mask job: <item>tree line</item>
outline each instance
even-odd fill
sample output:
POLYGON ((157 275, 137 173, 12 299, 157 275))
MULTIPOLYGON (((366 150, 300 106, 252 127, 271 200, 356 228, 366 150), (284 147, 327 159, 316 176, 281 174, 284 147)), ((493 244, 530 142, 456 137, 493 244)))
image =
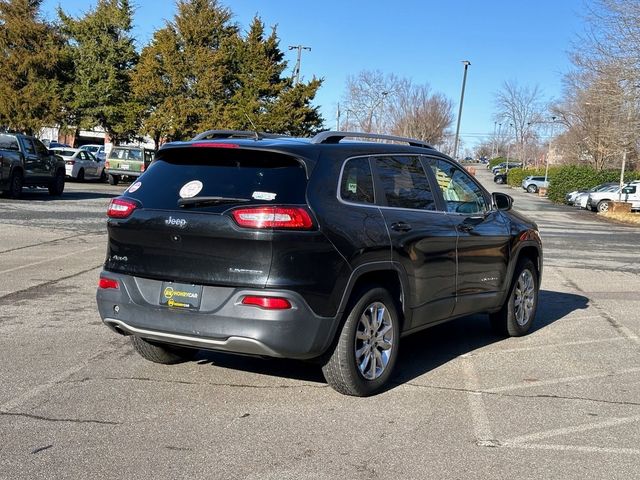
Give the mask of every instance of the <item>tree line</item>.
POLYGON ((41 15, 42 0, 1 0, 0 5, 0 127, 33 135, 45 126, 59 125, 64 128, 87 129, 101 126, 115 144, 145 135, 151 137, 157 146, 164 141, 190 138, 199 132, 216 128, 261 130, 303 136, 319 131, 324 123, 317 107, 312 103, 322 82, 318 77, 296 83, 284 73, 287 67, 275 27, 268 32, 260 18, 256 16, 244 34, 233 20, 233 13, 216 0, 177 0, 175 17, 153 33, 152 39, 138 53, 132 32, 133 5, 127 0, 100 0, 85 14, 79 17, 70 16, 59 7, 56 22, 46 22, 41 15))
POLYGON ((640 3, 636 0, 596 0, 587 6, 585 32, 578 36, 570 52, 572 67, 563 77, 563 92, 559 99, 546 100, 539 86, 522 85, 513 80, 505 82, 495 96, 495 131, 490 139, 479 146, 478 151, 504 156, 514 156, 532 163, 548 154, 550 141, 554 156, 562 163, 590 166, 598 171, 613 168, 619 168, 624 160, 632 168, 639 168, 640 128, 640 3))

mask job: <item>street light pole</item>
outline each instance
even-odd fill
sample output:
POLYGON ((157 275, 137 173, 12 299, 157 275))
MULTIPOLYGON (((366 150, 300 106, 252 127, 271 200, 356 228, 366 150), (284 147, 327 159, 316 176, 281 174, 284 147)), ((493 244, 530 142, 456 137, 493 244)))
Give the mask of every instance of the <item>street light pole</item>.
POLYGON ((454 147, 454 159, 457 159, 459 139, 459 135, 461 120, 463 105, 466 82, 467 74, 468 67, 471 65, 470 61, 466 60, 462 62, 464 66, 463 84, 462 82, 461 96, 459 108, 455 138, 454 147))
POLYGON ((552 115, 551 120, 552 118, 551 129, 551 134, 550 136, 548 149, 546 161, 545 176, 545 184, 546 184, 548 180, 549 160, 549 156, 550 156, 553 137, 556 117, 552 115))
POLYGON ((498 122, 494 121, 493 141, 491 156, 493 158, 495 158, 494 150, 495 150, 497 142, 496 141, 496 129, 497 123, 498 122))

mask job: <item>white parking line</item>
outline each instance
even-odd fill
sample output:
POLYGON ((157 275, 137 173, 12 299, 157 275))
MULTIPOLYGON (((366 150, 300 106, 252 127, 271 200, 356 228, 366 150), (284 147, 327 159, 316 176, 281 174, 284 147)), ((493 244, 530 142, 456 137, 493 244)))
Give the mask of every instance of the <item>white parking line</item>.
POLYGON ((471 359, 468 357, 462 357, 462 365, 465 382, 465 388, 468 390, 467 395, 476 444, 482 446, 494 446, 496 445, 491 428, 491 425, 487 415, 482 393, 478 392, 479 388, 479 383, 477 375, 471 359))
POLYGON ((551 385, 562 383, 572 382, 595 379, 640 372, 640 367, 611 372, 606 372, 595 374, 591 374, 567 377, 545 380, 519 383, 483 390, 488 393, 497 393, 527 388, 551 385))
POLYGON ((120 345, 118 346, 100 351, 90 356, 83 362, 75 365, 71 367, 45 382, 32 388, 0 405, 0 412, 6 413, 22 405, 31 399, 55 386, 57 384, 67 379, 78 372, 82 370, 94 361, 103 356, 107 355, 116 351, 124 346, 120 345))
POLYGON ((574 445, 550 444, 508 444, 500 446, 508 448, 530 449, 543 450, 568 451, 588 453, 626 454, 640 455, 640 449, 607 447, 582 446, 574 445))
POLYGON ((605 428, 628 424, 640 421, 640 415, 634 415, 636 416, 621 418, 614 418, 603 421, 586 424, 570 427, 559 428, 520 436, 505 440, 501 444, 505 446, 510 446, 544 439, 559 436, 605 428))
POLYGON ((31 267, 47 263, 52 262, 65 258, 78 255, 84 253, 94 250, 100 249, 104 249, 104 246, 96 246, 87 249, 76 251, 63 255, 42 260, 0 271, 0 274, 4 274, 31 267))

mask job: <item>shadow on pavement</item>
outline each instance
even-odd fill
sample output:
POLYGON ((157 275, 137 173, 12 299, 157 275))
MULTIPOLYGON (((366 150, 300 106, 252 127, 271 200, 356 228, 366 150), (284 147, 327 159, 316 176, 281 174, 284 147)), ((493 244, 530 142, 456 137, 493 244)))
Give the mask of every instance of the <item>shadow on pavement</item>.
POLYGON ((76 200, 92 200, 90 199, 112 198, 117 196, 120 194, 106 192, 88 191, 80 191, 76 190, 66 191, 60 196, 51 196, 46 189, 38 188, 24 188, 20 198, 16 199, 11 199, 5 196, 0 197, 3 200, 7 200, 12 202, 31 201, 53 201, 76 200))
MULTIPOLYGON (((437 325, 402 339, 400 347, 400 353, 394 374, 388 389, 411 381, 466 353, 505 340, 492 332, 487 315, 473 315, 437 325)), ((197 362, 202 365, 212 365, 266 375, 289 378, 322 384, 326 384, 318 364, 286 359, 265 359, 227 354, 223 353, 201 351, 197 362)), ((574 294, 543 290, 540 293, 537 315, 531 332, 540 330, 577 310, 584 309, 588 307, 588 298, 574 294)))

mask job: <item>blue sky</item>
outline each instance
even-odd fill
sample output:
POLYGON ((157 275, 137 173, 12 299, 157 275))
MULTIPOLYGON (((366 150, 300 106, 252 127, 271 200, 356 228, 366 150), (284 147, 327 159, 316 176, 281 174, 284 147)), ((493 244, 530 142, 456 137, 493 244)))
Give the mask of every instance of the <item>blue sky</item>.
MULTIPOLYGON (((306 2, 302 0, 245 0, 220 2, 234 13, 236 22, 246 28, 256 13, 269 26, 276 25, 282 49, 286 51, 290 69, 295 65, 295 52, 286 50, 288 45, 303 44, 313 48, 303 54, 301 73, 306 80, 314 75, 326 79, 315 101, 321 108, 327 128, 335 128, 335 109, 345 90, 346 78, 363 70, 378 70, 411 79, 416 84, 428 83, 434 91, 442 92, 454 101, 457 114, 463 71, 462 60, 470 60, 460 134, 467 147, 493 133, 494 96, 505 80, 515 80, 522 85, 539 85, 548 99, 558 98, 562 90, 562 75, 571 68, 568 54, 572 44, 583 31, 586 0, 519 0, 381 1, 338 1, 306 2)), ((140 48, 151 38, 152 32, 174 16, 175 6, 171 1, 136 0, 135 32, 140 48)), ((82 14, 93 2, 74 0, 44 0, 43 8, 44 15, 53 20, 57 4, 74 16, 82 14)))

